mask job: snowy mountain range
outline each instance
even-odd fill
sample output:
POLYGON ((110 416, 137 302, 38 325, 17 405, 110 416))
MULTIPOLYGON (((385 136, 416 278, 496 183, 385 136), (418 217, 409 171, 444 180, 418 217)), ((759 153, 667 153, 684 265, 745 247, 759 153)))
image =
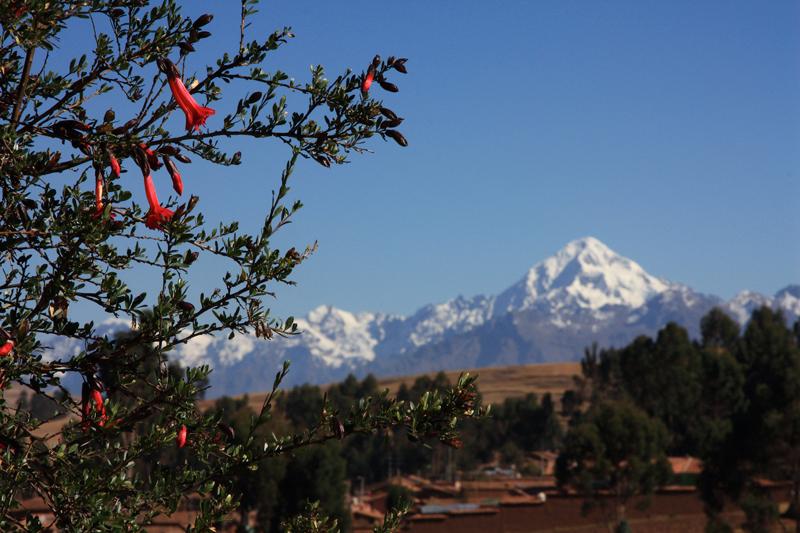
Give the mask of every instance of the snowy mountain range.
POLYGON ((212 396, 267 390, 284 359, 290 359, 293 365, 284 385, 330 382, 344 378, 348 373, 385 375, 408 374, 428 371, 581 359, 584 348, 596 342, 601 346, 621 346, 641 334, 651 335, 670 321, 678 322, 697 337, 700 318, 715 305, 722 308, 743 325, 754 308, 765 305, 781 309, 790 323, 800 318, 800 285, 787 286, 772 297, 745 290, 729 301, 650 275, 634 261, 621 256, 592 236, 570 242, 553 256, 534 265, 518 282, 496 296, 458 297, 443 303, 426 305, 410 316, 366 312, 354 313, 329 306, 316 307, 305 318, 296 320, 302 335, 269 341, 242 334, 229 341, 226 336, 196 338, 181 347, 171 356, 185 365, 210 364, 214 369, 211 376, 212 396))
POLYGON ((378 313, 354 313, 329 306, 316 307, 305 318, 297 320, 302 335, 267 342, 248 335, 233 338, 199 338, 179 348, 173 356, 183 364, 207 363, 214 367, 211 392, 216 395, 265 390, 284 358, 293 361, 287 384, 322 383, 341 379, 349 373, 387 375, 448 369, 580 359, 585 347, 596 341, 602 346, 623 345, 639 334, 653 334, 670 320, 683 324, 696 337, 700 318, 714 306, 720 306, 743 325, 754 308, 764 305, 782 309, 789 322, 800 318, 800 286, 788 286, 772 297, 746 291, 727 302, 715 296, 699 293, 688 287, 650 275, 634 261, 621 256, 592 236, 571 242, 553 256, 534 265, 519 281, 497 296, 458 297, 443 303, 426 305, 408 317, 378 313))

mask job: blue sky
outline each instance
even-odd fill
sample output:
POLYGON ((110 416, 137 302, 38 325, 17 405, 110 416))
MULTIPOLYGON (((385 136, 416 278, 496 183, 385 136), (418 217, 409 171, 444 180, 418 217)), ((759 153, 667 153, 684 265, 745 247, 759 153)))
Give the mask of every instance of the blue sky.
MULTIPOLYGON (((323 302, 347 309, 409 313, 421 305, 464 294, 497 293, 519 278, 531 265, 576 238, 592 234, 650 272, 727 298, 744 288, 770 293, 790 283, 800 283, 800 14, 798 1, 548 1, 424 1, 392 2, 293 0, 263 2, 250 30, 265 33, 287 24, 298 37, 268 60, 267 68, 279 67, 299 79, 307 79, 309 63, 325 64, 331 76, 347 67, 362 71, 375 53, 408 57, 408 76, 396 75, 402 92, 385 95, 385 103, 406 119, 401 129, 411 144, 406 150, 379 140, 369 145, 376 153, 354 157, 350 165, 328 170, 306 161, 297 170, 293 193, 307 205, 280 241, 287 246, 319 241, 319 252, 296 273, 298 287, 281 291, 273 310, 300 315, 323 302)), ((257 227, 287 153, 282 147, 246 142, 244 164, 234 170, 195 167, 185 172, 186 191, 198 194, 210 220, 241 218, 245 227, 257 227)), ((213 57, 220 47, 238 40, 237 8, 220 14, 221 6, 239 2, 186 2, 190 12, 212 11, 218 15, 209 27, 216 37, 199 45, 197 57, 213 57)))

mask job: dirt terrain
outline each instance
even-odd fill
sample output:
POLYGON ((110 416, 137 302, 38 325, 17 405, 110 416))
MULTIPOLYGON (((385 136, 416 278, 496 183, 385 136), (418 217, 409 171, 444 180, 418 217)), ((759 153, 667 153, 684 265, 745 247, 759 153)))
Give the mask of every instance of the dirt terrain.
MULTIPOLYGON (((559 401, 562 394, 573 386, 573 378, 580 374, 580 363, 570 362, 568 363, 553 363, 471 369, 465 371, 479 376, 478 384, 484 403, 500 403, 507 397, 521 397, 529 393, 534 393, 539 396, 550 392, 555 402, 559 401)), ((423 374, 379 379, 380 387, 388 389, 393 395, 403 383, 409 386, 423 374)), ((254 393, 248 395, 249 405, 256 411, 260 410, 266 393, 254 393)), ((446 373, 451 382, 455 382, 462 371, 448 371, 446 373)), ((214 404, 212 399, 200 403, 202 409, 214 404)), ((431 378, 436 373, 428 373, 431 378)))

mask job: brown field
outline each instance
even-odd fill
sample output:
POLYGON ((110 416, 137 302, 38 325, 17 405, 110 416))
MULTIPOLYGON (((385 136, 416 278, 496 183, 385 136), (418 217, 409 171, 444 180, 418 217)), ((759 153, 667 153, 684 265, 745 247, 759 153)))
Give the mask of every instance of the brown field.
MULTIPOLYGON (((563 393, 574 386, 573 378, 580 374, 580 363, 571 362, 569 363, 554 363, 482 368, 466 370, 472 375, 478 375, 478 386, 483 398, 484 403, 500 403, 507 398, 522 397, 529 393, 534 393, 540 397, 547 392, 553 396, 554 401, 558 401, 563 393)), ((399 388, 401 384, 411 385, 418 376, 395 377, 378 380, 381 386, 389 389, 390 393, 395 393, 399 388)), ((446 373, 451 382, 455 382, 462 371, 450 371, 446 373)))
MULTIPOLYGON (((566 363, 552 363, 470 369, 465 371, 478 376, 478 386, 483 398, 484 404, 493 403, 500 403, 507 398, 524 396, 529 393, 535 393, 538 397, 548 392, 553 396, 553 400, 557 403, 565 391, 573 387, 573 378, 580 374, 580 363, 570 362, 566 363)), ((410 386, 421 374, 416 375, 379 379, 379 387, 388 389, 391 394, 395 394, 403 383, 410 386)), ((252 393, 248 396, 250 408, 259 411, 265 397, 265 393, 252 393)), ((454 383, 462 371, 449 371, 445 374, 454 383)), ((201 409, 209 408, 213 403, 213 399, 200 402, 201 409)), ((428 373, 432 378, 436 373, 428 373)))
MULTIPOLYGON (((497 404, 510 397, 521 397, 529 393, 534 393, 539 397, 549 392, 557 403, 564 392, 573 386, 573 378, 580 374, 580 364, 575 362, 553 363, 470 369, 465 371, 478 376, 478 385, 485 404, 497 404)), ((379 379, 379 387, 388 389, 391 394, 395 394, 403 383, 409 386, 423 374, 379 379)), ((22 386, 13 385, 5 393, 6 404, 12 408, 16 406, 22 386)), ((249 404, 255 411, 259 411, 265 397, 265 393, 253 393, 248 395, 249 404)), ((66 419, 50 423, 47 433, 56 432, 66 419)), ((449 371, 445 374, 454 383, 462 371, 449 371)), ((214 400, 204 400, 198 403, 203 411, 214 404, 214 400)), ((433 377, 436 373, 429 373, 428 376, 433 377)))

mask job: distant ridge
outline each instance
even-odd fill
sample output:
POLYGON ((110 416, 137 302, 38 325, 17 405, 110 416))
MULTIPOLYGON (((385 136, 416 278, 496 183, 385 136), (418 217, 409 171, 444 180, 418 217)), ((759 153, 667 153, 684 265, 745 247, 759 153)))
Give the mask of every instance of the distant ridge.
POLYGON ((765 305, 782 310, 788 321, 793 322, 800 316, 800 285, 789 285, 771 297, 745 290, 728 301, 649 274, 634 260, 621 256, 593 236, 572 241, 551 256, 535 264, 518 281, 496 296, 457 297, 442 303, 425 305, 409 316, 367 312, 354 313, 331 306, 320 306, 296 321, 303 334, 291 338, 265 341, 250 335, 237 335, 234 339, 199 337, 179 347, 171 357, 185 365, 209 364, 215 369, 211 376, 212 395, 234 394, 264 390, 283 361, 290 358, 292 365, 286 384, 334 382, 349 374, 391 376, 443 370, 562 361, 577 361, 585 348, 595 342, 603 346, 621 346, 641 334, 651 335, 670 321, 678 322, 697 337, 700 318, 713 307, 718 305, 743 325, 754 308, 765 305))

